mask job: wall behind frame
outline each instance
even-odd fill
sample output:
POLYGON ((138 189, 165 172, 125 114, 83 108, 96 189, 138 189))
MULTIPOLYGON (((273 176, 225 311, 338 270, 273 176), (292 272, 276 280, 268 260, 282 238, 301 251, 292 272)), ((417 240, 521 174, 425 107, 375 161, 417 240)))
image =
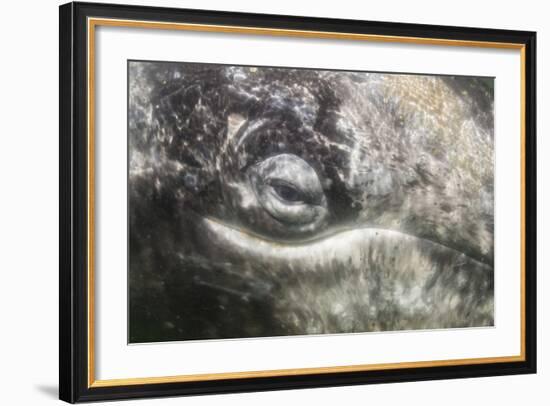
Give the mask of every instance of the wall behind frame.
MULTIPOLYGON (((0 26, 2 61, 0 65, 0 110, 2 114, 0 145, 0 303, 1 315, 0 330, 0 379, 4 384, 0 396, 4 404, 57 404, 58 348, 58 99, 58 7, 62 2, 49 0, 10 2, 3 6, 3 22, 0 26)), ((550 140, 543 135, 550 131, 550 119, 539 113, 548 110, 546 95, 550 94, 550 84, 544 73, 550 65, 548 47, 550 29, 543 2, 528 0, 507 4, 500 1, 483 2, 468 0, 450 3, 428 0, 363 2, 344 0, 333 2, 280 0, 265 2, 247 0, 139 1, 112 1, 110 2, 220 10, 435 24, 538 31, 538 207, 542 208, 550 196, 550 185, 545 183, 544 174, 550 172, 550 163, 542 158, 550 154, 550 140)), ((216 405, 345 404, 364 403, 393 405, 420 404, 424 406, 478 404, 513 405, 529 400, 534 404, 543 404, 550 396, 550 356, 543 343, 550 341, 549 327, 542 319, 550 309, 550 300, 541 293, 550 290, 550 279, 543 274, 546 265, 545 238, 550 229, 550 219, 539 209, 538 241, 539 375, 498 377, 304 390, 186 398, 186 405, 216 405)), ((124 402, 124 405, 183 404, 181 398, 124 402)))

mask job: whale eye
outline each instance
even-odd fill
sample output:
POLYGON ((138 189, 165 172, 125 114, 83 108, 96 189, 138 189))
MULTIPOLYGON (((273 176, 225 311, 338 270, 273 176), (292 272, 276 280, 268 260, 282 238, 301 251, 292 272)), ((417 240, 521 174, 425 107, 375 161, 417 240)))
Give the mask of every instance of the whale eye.
POLYGON ((269 179, 268 183, 273 189, 278 197, 284 201, 291 203, 303 203, 307 197, 299 190, 299 188, 283 180, 279 179, 269 179))
POLYGON ((318 176, 314 169, 304 160, 294 155, 288 154, 282 154, 268 158, 249 169, 249 177, 251 185, 262 208, 274 219, 293 230, 300 231, 311 231, 323 224, 327 216, 327 205, 325 196, 318 176))

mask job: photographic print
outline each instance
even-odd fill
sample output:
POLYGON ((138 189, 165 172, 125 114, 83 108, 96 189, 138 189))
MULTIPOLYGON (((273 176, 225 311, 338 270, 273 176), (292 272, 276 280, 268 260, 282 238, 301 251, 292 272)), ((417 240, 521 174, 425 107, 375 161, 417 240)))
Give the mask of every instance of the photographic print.
POLYGON ((494 326, 494 78, 192 63, 130 60, 128 64, 128 294, 128 343, 435 329, 494 326))
POLYGON ((536 195, 536 32, 527 31, 321 18, 75 2, 59 8, 59 397, 68 402, 275 390, 536 373, 536 195))

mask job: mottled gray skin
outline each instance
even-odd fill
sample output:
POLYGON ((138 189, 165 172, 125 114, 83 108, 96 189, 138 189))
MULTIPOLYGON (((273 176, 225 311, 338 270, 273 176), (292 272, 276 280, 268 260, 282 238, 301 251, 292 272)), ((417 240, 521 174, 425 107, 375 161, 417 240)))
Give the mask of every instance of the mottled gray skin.
POLYGON ((486 79, 180 64, 131 62, 129 67, 130 219, 130 338, 131 342, 302 334, 343 333, 408 329, 488 326, 493 324, 493 127, 492 81, 486 79))

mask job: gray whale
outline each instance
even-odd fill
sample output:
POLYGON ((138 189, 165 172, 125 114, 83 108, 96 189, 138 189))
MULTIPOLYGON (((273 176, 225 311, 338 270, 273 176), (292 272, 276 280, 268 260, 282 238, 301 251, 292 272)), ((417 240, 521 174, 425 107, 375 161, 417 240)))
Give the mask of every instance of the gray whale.
POLYGON ((493 229, 494 159, 492 81, 482 78, 475 78, 151 62, 131 62, 129 68, 129 208, 130 342, 266 336, 492 326, 494 322, 493 281, 494 233, 493 229))

